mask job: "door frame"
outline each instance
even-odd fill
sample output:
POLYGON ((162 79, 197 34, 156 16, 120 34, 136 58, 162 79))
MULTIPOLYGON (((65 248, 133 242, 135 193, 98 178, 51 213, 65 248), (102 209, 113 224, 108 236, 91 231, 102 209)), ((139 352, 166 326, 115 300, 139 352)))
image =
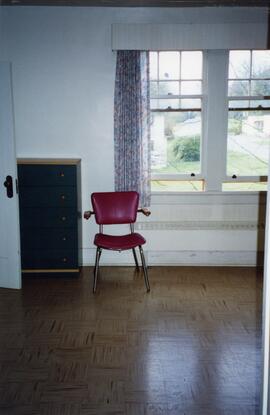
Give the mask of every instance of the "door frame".
POLYGON ((20 289, 22 281, 21 272, 20 241, 19 210, 19 204, 17 188, 17 173, 16 152, 13 97, 12 88, 12 72, 11 63, 0 61, 0 139, 2 151, 1 162, 2 167, 0 180, 1 192, 1 197, 3 204, 1 207, 3 219, 5 239, 2 243, 1 252, 3 274, 0 277, 0 281, 1 287, 6 288, 20 289), (4 182, 7 176, 11 176, 13 184, 13 197, 8 198, 4 182))

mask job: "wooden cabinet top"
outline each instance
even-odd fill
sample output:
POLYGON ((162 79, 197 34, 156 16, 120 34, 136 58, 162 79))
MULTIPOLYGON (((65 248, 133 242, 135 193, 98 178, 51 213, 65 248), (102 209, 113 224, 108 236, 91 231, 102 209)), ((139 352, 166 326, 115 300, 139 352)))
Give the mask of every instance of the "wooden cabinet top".
POLYGON ((17 164, 34 164, 41 165, 39 164, 50 165, 75 165, 80 164, 81 160, 82 159, 71 159, 65 158, 61 159, 47 158, 18 158, 17 160, 17 164))

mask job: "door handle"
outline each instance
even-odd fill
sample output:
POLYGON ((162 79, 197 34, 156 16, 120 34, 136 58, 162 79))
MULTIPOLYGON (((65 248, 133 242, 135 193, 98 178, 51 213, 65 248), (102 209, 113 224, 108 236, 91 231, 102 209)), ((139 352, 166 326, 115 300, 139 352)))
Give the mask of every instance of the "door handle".
POLYGON ((8 198, 12 198, 13 196, 13 183, 12 176, 8 175, 7 177, 6 175, 6 181, 5 179, 4 185, 6 188, 6 193, 8 198))

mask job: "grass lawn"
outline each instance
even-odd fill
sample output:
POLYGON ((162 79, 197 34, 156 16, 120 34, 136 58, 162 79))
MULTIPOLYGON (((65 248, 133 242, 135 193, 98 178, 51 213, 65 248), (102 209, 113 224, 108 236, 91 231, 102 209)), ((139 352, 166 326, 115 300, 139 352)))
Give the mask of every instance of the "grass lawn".
POLYGON ((255 156, 244 154, 239 152, 235 152, 229 151, 227 159, 227 174, 230 175, 237 174, 235 175, 249 176, 253 175, 258 176, 264 176, 268 174, 268 163, 258 160, 255 156))

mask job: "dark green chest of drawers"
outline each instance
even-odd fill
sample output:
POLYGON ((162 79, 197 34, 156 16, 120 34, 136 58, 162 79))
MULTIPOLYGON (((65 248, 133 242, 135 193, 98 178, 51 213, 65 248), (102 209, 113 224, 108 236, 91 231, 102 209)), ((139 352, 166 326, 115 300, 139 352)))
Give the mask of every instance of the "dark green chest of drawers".
POLYGON ((65 160, 54 161, 32 161, 18 160, 18 167, 19 195, 20 216, 21 250, 22 272, 27 273, 57 273, 62 274, 78 273, 80 264, 81 238, 80 192, 80 161, 65 160))

